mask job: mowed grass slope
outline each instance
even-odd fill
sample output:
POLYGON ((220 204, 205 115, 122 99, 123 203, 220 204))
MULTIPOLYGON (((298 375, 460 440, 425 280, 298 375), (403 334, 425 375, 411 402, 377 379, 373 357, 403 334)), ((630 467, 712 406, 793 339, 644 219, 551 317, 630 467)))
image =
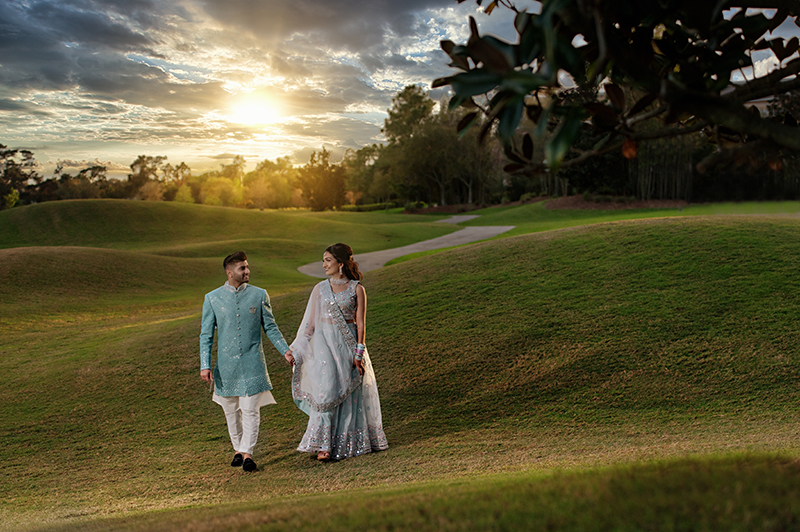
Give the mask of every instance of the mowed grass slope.
MULTIPOLYGON (((614 223, 497 240, 460 248, 369 273, 365 281, 369 296, 368 343, 376 369, 390 451, 323 465, 294 451, 307 421, 290 400, 289 369, 267 344, 267 358, 279 405, 262 410, 262 443, 256 457, 262 471, 251 476, 225 466, 231 455, 223 418, 198 376, 199 314, 169 307, 170 295, 151 283, 151 270, 125 270, 133 285, 105 296, 120 306, 138 290, 154 292, 154 305, 139 304, 123 317, 101 307, 73 321, 61 314, 43 324, 31 318, 57 302, 80 296, 82 285, 29 304, 28 315, 8 319, 1 336, 0 489, 0 520, 4 529, 265 530, 298 527, 328 531, 366 525, 374 529, 465 530, 544 526, 575 530, 698 529, 781 530, 797 525, 798 394, 798 340, 800 221, 788 218, 731 216, 614 223)), ((302 315, 308 290, 273 297, 277 321, 291 342, 302 315)), ((187 244, 176 241, 174 255, 159 257, 181 266, 187 244)), ((15 283, 17 298, 24 298, 26 283, 15 283)), ((180 299, 190 292, 190 281, 180 287, 180 299)), ((198 300, 206 278, 198 274, 198 300)), ((96 279, 111 281, 114 269, 96 279)))
POLYGON ((325 247, 338 241, 349 242, 359 253, 401 246, 446 234, 458 229, 450 224, 432 223, 441 218, 379 213, 339 213, 335 216, 304 211, 256 211, 175 203, 104 200, 82 200, 44 203, 0 212, 0 318, 26 319, 35 310, 48 315, 66 312, 81 312, 124 305, 149 304, 167 300, 191 306, 198 296, 220 284, 221 259, 233 251, 245 250, 250 260, 253 278, 270 287, 271 294, 281 294, 309 285, 313 280, 297 271, 298 266, 319 259, 325 247))

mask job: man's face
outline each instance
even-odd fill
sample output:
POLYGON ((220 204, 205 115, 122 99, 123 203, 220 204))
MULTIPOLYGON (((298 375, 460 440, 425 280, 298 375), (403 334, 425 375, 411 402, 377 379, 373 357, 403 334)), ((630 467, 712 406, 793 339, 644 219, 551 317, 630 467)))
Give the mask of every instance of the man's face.
POLYGON ((249 272, 250 274, 249 266, 247 261, 240 262, 229 264, 227 270, 229 281, 233 284, 238 285, 249 282, 249 272))

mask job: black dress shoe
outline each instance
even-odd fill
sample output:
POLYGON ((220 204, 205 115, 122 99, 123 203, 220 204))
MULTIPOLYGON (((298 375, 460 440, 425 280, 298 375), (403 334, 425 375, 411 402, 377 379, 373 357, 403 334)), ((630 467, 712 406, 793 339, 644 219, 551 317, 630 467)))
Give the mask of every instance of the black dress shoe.
POLYGON ((233 458, 231 465, 233 467, 237 467, 242 466, 243 462, 243 455, 239 453, 236 453, 233 458))
POLYGON ((257 464, 250 458, 245 458, 242 467, 244 471, 249 472, 255 471, 257 468, 257 464))

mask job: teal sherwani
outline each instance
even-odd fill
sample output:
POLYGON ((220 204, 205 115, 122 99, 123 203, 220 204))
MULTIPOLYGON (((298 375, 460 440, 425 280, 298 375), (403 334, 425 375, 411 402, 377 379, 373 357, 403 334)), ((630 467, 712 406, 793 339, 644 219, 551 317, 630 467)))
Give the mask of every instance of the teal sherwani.
POLYGON ((236 290, 227 283, 221 287, 205 295, 203 307, 200 340, 201 369, 211 369, 211 360, 215 329, 218 333, 217 359, 213 374, 216 394, 223 397, 240 396, 250 396, 273 389, 266 366, 261 334, 262 327, 276 349, 283 355, 289 348, 274 319, 266 290, 245 283, 236 290))

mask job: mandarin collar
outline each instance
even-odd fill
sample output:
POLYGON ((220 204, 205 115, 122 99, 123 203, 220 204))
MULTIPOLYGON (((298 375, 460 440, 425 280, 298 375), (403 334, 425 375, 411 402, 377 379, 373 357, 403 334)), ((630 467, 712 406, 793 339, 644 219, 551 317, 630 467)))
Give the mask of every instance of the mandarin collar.
POLYGON ((248 284, 249 283, 244 283, 237 288, 235 288, 226 281, 224 285, 223 285, 226 290, 233 293, 238 293, 242 292, 247 288, 248 284))

